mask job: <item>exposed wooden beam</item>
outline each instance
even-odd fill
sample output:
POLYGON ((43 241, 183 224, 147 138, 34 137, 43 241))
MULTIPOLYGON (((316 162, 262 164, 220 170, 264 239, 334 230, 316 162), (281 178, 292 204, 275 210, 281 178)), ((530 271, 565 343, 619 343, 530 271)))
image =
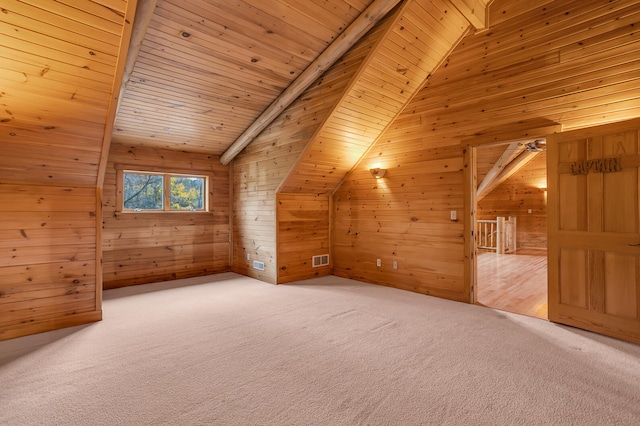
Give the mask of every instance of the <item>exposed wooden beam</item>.
POLYGON ((361 15, 300 74, 281 94, 244 132, 220 157, 220 162, 225 166, 261 133, 269 124, 332 65, 341 57, 396 5, 401 1, 399 0, 375 0, 361 15))
POLYGON ((117 60, 115 73, 111 90, 111 97, 109 102, 109 106, 100 154, 96 184, 97 188, 102 188, 104 181, 113 129, 118 107, 120 103, 121 93, 117 91, 123 79, 126 63, 124 59, 125 52, 129 51, 130 44, 134 30, 133 26, 137 15, 137 8, 138 4, 142 4, 146 0, 129 0, 127 3, 127 8, 125 12, 124 23, 117 60))
POLYGON ((487 18, 486 18, 488 6, 491 0, 450 0, 451 2, 465 17, 476 29, 484 29, 487 25, 487 18))
POLYGON ((118 100, 118 110, 120 106, 131 77, 135 63, 139 55, 144 38, 148 29, 157 4, 157 0, 138 0, 138 5, 136 10, 129 48, 127 55, 123 77, 118 100))
MULTIPOLYGON (((505 181, 537 156, 540 153, 536 151, 531 152, 529 151, 523 150, 518 153, 516 157, 509 162, 506 166, 500 169, 498 174, 481 189, 480 185, 477 192, 476 201, 479 201, 499 185, 505 181)), ((486 178, 484 179, 481 185, 485 183, 486 178)))
POLYGON ((484 177, 482 182, 478 186, 477 193, 477 197, 481 198, 481 194, 484 195, 487 193, 487 188, 491 185, 501 172, 512 161, 524 150, 524 142, 511 142, 505 150, 484 177))

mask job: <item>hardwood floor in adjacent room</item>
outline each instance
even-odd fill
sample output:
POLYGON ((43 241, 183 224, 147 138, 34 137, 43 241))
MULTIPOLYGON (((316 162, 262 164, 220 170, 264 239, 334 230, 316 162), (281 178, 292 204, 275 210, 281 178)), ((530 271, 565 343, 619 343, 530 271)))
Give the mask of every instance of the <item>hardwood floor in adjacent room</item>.
POLYGON ((547 285, 547 250, 520 250, 514 254, 498 254, 491 252, 479 252, 477 258, 477 286, 478 290, 477 303, 484 306, 543 319, 548 319, 547 285))

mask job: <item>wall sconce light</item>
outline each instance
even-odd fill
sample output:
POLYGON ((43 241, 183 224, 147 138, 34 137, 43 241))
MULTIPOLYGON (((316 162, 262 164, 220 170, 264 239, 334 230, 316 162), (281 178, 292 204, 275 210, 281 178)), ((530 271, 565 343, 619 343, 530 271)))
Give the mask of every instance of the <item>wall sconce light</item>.
POLYGON ((374 168, 370 169, 370 172, 373 177, 377 179, 384 177, 384 176, 386 173, 386 169, 378 168, 374 168))

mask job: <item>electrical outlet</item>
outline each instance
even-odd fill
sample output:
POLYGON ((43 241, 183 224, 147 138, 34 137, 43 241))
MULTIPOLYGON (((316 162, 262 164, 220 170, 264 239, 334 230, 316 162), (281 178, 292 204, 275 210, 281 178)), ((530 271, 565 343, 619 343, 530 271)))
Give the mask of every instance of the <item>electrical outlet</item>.
POLYGON ((395 259, 393 262, 393 269, 397 270, 398 268, 398 263, 395 259))
POLYGON ((247 260, 251 260, 251 256, 250 253, 247 253, 246 256, 247 260))
POLYGON ((381 259, 377 259, 376 262, 376 264, 379 268, 381 265, 381 259))
POLYGON ((528 209, 528 213, 531 214, 532 213, 532 209, 528 209))
POLYGON ((451 210, 450 213, 450 220, 453 221, 457 221, 457 211, 455 210, 451 210))

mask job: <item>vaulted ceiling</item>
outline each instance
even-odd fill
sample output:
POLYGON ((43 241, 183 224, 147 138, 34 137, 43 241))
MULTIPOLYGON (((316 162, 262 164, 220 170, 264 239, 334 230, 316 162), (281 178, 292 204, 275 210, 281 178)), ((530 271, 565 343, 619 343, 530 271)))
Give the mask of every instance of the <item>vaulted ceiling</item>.
MULTIPOLYGON (((386 86, 398 86, 402 91, 383 89, 389 106, 386 119, 376 123, 351 123, 354 127, 342 132, 368 130, 370 134, 363 135, 356 158, 371 144, 437 65, 469 24, 461 12, 480 25, 484 22, 487 0, 437 0, 420 7, 419 2, 392 0, 275 0, 267 2, 250 0, 139 0, 132 43, 112 141, 221 155, 258 120, 262 120, 261 114, 291 86, 296 86, 309 70, 324 71, 338 56, 328 59, 320 56, 342 42, 345 51, 364 34, 347 35, 351 25, 356 26, 360 20, 372 25, 399 3, 408 10, 401 25, 409 31, 387 35, 369 72, 376 77, 393 78, 386 86), (397 58, 390 54, 400 44, 409 58, 397 58), (395 70, 393 75, 388 73, 385 61, 395 70)), ((359 73, 359 86, 351 87, 351 97, 372 79, 359 73)), ((379 99, 371 99, 365 101, 372 110, 379 99)), ((334 116, 333 131, 337 126, 335 121, 344 118, 344 107, 341 116, 334 116)), ((275 112, 281 112, 285 106, 279 105, 275 112)))
POLYGON ((139 7, 147 6, 153 9, 146 26, 139 9, 136 27, 145 27, 139 52, 131 73, 125 81, 126 89, 118 111, 114 132, 114 140, 221 155, 242 133, 370 4, 373 0, 334 0, 328 1, 290 0, 254 1, 160 0, 140 3, 139 7))
MULTIPOLYGON (((221 155, 249 129, 254 137, 260 132, 261 117, 270 107, 277 113, 284 111, 283 95, 291 102, 386 15, 395 10, 394 20, 336 104, 330 106, 322 130, 311 139, 306 154, 318 157, 317 144, 344 144, 333 136, 359 134, 357 143, 346 142, 353 158, 341 165, 343 176, 397 115, 470 25, 483 26, 487 0, 292 0, 102 0, 64 1, 23 0, 9 2, 0 13, 0 76, 2 83, 0 121, 3 127, 0 164, 4 180, 102 185, 110 142, 117 142, 221 155)), ((292 172, 287 185, 295 191, 301 185, 292 172)), ((333 166, 336 158, 326 157, 320 161, 333 166)), ((303 168, 306 180, 317 171, 303 168)), ((331 189, 339 180, 334 177, 335 182, 319 185, 331 189)))
POLYGON ((502 110, 512 109, 504 120, 514 121, 526 113, 534 128, 562 124, 565 129, 634 116, 637 67, 632 62, 620 64, 615 71, 617 89, 612 93, 607 59, 637 49, 637 1, 573 2, 571 12, 576 18, 575 37, 565 37, 562 45, 556 45, 557 36, 567 30, 557 23, 568 12, 562 2, 537 0, 526 3, 495 0, 490 23, 500 28, 465 38, 449 56, 463 26, 482 28, 489 0, 269 0, 137 0, 139 15, 133 16, 136 2, 124 0, 98 0, 68 1, 23 0, 6 3, 0 15, 0 79, 3 85, 0 94, 0 166, 3 180, 59 183, 100 184, 110 141, 221 155, 308 70, 327 69, 327 62, 316 62, 358 20, 372 20, 367 9, 383 2, 387 10, 396 5, 394 19, 335 103, 329 106, 318 131, 311 135, 306 148, 280 186, 293 192, 313 181, 314 191, 330 190, 354 162, 328 155, 327 145, 340 146, 356 159, 386 130, 386 137, 401 136, 409 121, 440 137, 471 138, 479 132, 478 123, 487 123, 481 131, 489 134, 502 110), (534 99, 536 111, 510 107, 523 99, 519 92, 544 84, 546 91, 534 99), (563 80, 563 70, 582 65, 586 69, 595 63, 601 64, 577 84, 563 80), (420 124, 414 111, 399 113, 419 89, 430 96, 420 103, 420 124), (532 20, 546 20, 545 27, 524 33, 522 22, 509 23, 515 16, 530 16, 532 20), (488 114, 480 105, 505 92, 513 93, 513 103, 499 102, 488 114), (545 82, 551 77, 546 70, 530 70, 531 61, 554 65, 554 87, 545 82), (494 44, 493 40, 514 36, 526 45, 494 44), (436 73, 425 85, 425 78, 446 59, 447 73, 436 73), (508 57, 521 62, 503 69, 501 58, 508 57), (589 89, 589 105, 600 108, 585 110, 583 99, 589 89), (477 111, 469 115, 466 108, 478 104, 477 111), (520 75, 532 75, 523 83, 520 75), (607 115, 594 121, 594 114, 607 115))

